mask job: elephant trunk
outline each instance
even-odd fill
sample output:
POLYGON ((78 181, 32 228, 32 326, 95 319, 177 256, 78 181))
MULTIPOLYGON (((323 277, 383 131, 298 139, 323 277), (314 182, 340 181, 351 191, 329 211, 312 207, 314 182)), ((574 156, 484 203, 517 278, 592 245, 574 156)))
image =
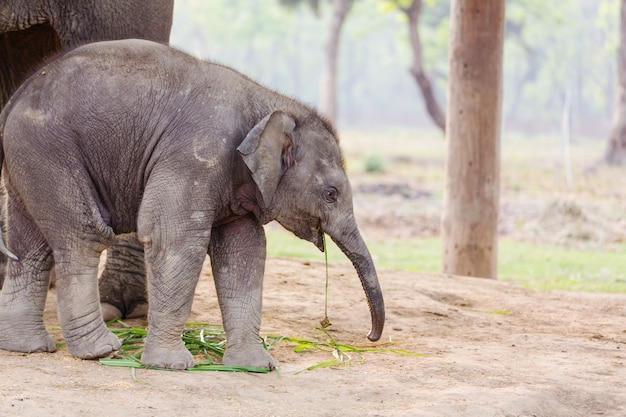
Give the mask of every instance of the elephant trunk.
POLYGON ((376 341, 380 339, 383 330, 385 319, 385 312, 383 296, 378 280, 377 273, 369 251, 362 238, 352 215, 347 227, 343 227, 338 231, 334 231, 332 227, 324 228, 324 230, 351 261, 359 277, 367 299, 370 311, 372 323, 371 330, 368 335, 369 341, 376 341))

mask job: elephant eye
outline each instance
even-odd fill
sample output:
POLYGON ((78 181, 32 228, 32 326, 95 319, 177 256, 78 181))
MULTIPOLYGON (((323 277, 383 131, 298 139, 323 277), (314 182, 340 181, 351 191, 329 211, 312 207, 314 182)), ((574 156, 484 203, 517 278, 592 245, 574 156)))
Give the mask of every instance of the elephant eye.
POLYGON ((337 189, 333 187, 326 187, 323 189, 322 196, 323 200, 328 203, 334 203, 337 201, 338 193, 337 189))

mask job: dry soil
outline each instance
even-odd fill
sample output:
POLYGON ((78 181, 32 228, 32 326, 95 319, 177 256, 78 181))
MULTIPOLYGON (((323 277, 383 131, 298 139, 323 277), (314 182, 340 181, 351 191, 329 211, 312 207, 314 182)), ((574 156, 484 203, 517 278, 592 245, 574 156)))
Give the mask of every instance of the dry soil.
MULTIPOLYGON (((70 357, 64 348, 53 354, 22 354, 0 351, 0 415, 27 416, 201 416, 326 416, 349 415, 382 416, 555 416, 626 416, 626 295, 558 292, 538 292, 491 280, 380 270, 379 275, 386 299, 387 321, 382 342, 394 341, 391 346, 424 354, 413 358, 392 353, 367 353, 342 366, 306 371, 307 367, 332 358, 329 352, 295 353, 291 344, 280 343, 271 350, 280 364, 280 372, 265 374, 136 370, 110 367, 70 357)), ((262 335, 273 333, 323 340, 323 335, 314 329, 324 314, 324 264, 290 259, 269 259, 266 275, 262 335)), ((368 345, 369 313, 358 279, 351 265, 331 265, 329 317, 333 336, 340 342, 356 345, 368 345)), ((206 267, 195 298, 191 319, 219 324, 220 317, 210 270, 206 267)), ((46 325, 56 326, 55 295, 52 289, 46 311, 46 325)))

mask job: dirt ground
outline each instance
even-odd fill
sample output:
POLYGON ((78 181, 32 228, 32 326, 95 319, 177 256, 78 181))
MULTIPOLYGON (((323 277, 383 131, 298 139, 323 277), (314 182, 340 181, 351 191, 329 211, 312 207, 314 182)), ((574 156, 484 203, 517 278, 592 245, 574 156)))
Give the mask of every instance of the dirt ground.
MULTIPOLYGON (((64 348, 53 354, 22 354, 0 351, 0 416, 197 416, 333 416, 342 415, 385 416, 573 417, 626 415, 626 294, 592 294, 555 291, 538 292, 501 282, 482 279, 378 270, 386 303, 387 321, 379 346, 410 350, 424 356, 403 356, 392 353, 370 352, 361 356, 353 354, 350 362, 341 366, 307 371, 307 367, 333 358, 330 352, 294 353, 293 344, 279 343, 270 351, 279 363, 279 372, 260 374, 142 370, 110 367, 70 357, 64 348)), ((442 198, 430 188, 399 178, 370 182, 355 178, 355 212, 366 239, 379 239, 438 235, 442 198)), ((324 266, 321 262, 276 258, 268 259, 265 282, 262 335, 273 334, 323 341, 325 337, 315 329, 324 315, 324 266)), ((500 234, 525 240, 575 238, 579 235, 586 242, 622 241, 626 231, 625 220, 602 222, 573 209, 567 201, 546 213, 565 213, 554 218, 543 214, 547 203, 509 192, 503 194, 500 234)), ((371 345, 366 338, 370 323, 369 311, 356 274, 349 264, 330 265, 330 331, 338 342, 354 345, 371 345)), ((221 319, 208 263, 198 287, 190 320, 220 324, 221 319)), ((47 299, 46 326, 57 326, 54 288, 47 299)), ((608 206, 624 211, 626 198, 616 196, 608 206)), ((584 213, 603 213, 597 203, 584 213)), ((130 325, 146 325, 142 320, 131 320, 130 325)), ((61 342, 60 331, 51 332, 61 342)))
MULTIPOLYGON (((280 371, 267 374, 156 371, 108 367, 95 362, 73 359, 64 348, 53 354, 22 354, 0 351, 0 415, 108 416, 113 415, 152 416, 192 416, 199 415, 242 416, 358 415, 377 416, 549 416, 626 416, 626 295, 555 292, 537 292, 490 280, 380 270, 379 275, 386 299, 387 319, 383 341, 396 341, 395 347, 424 354, 418 358, 378 352, 355 355, 347 366, 306 371, 307 367, 332 358, 330 352, 294 353, 292 344, 280 343, 271 350, 280 364, 280 371)), ((290 259, 269 259, 266 276, 262 335, 273 333, 322 341, 323 335, 314 329, 324 314, 324 264, 290 259)), ((356 345, 368 345, 369 313, 358 279, 351 265, 331 265, 329 314, 332 334, 340 342, 356 345)), ((216 323, 221 321, 210 271, 206 268, 196 295, 191 319, 216 323)), ((54 289, 46 310, 46 325, 56 326, 54 289)))

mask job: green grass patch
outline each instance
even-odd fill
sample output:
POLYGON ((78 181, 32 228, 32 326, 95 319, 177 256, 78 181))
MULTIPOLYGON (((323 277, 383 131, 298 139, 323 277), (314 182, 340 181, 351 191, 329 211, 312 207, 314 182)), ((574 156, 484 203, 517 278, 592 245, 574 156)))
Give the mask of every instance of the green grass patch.
MULTIPOLYGON (((626 293, 626 244, 607 250, 578 249, 552 244, 541 244, 501 239, 499 243, 499 280, 513 282, 525 287, 540 290, 564 290, 594 292, 626 293)), ((396 239, 383 242, 368 242, 368 246, 378 269, 388 268, 425 273, 439 273, 441 260, 441 242, 439 238, 422 238, 418 239, 396 239)), ((325 257, 311 243, 298 239, 288 232, 271 228, 268 232, 268 255, 318 260, 322 261, 325 257)), ((345 256, 329 239, 328 248, 329 262, 349 262, 345 256)))
POLYGON ((587 250, 568 248, 557 245, 547 244, 537 244, 502 240, 500 244, 499 257, 499 273, 502 280, 512 281, 529 288, 544 290, 551 290, 555 289, 576 291, 626 293, 626 244, 611 250, 587 250))
MULTIPOLYGON (((438 238, 423 238, 425 239, 391 240, 383 242, 366 242, 377 268, 388 268, 405 270, 415 272, 436 273, 440 271, 440 242, 438 238)), ((324 261, 324 255, 311 243, 298 238, 286 230, 272 228, 266 230, 268 246, 267 251, 268 256, 287 257, 324 261)), ((331 239, 327 239, 328 259, 331 263, 343 262, 350 263, 346 257, 331 239)))

